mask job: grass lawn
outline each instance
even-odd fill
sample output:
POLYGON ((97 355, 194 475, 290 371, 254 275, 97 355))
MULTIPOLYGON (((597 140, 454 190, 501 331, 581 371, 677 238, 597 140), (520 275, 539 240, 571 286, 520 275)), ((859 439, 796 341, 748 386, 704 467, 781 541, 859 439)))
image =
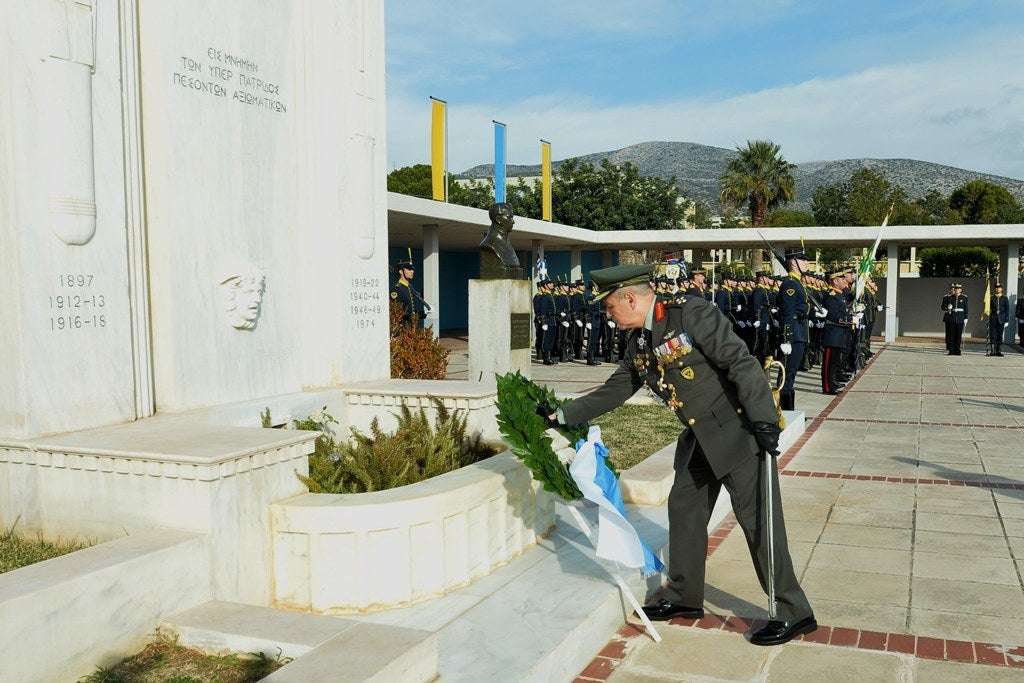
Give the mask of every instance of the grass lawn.
POLYGON ((88 547, 89 543, 81 543, 63 540, 51 543, 40 538, 32 539, 15 534, 13 529, 6 531, 0 530, 0 574, 41 561, 73 552, 88 547))
POLYGON ((662 405, 624 405, 592 421, 601 427, 603 441, 609 447, 611 454, 610 459, 620 472, 638 463, 670 443, 676 440, 682 429, 680 422, 673 412, 662 405))
POLYGON ((271 659, 261 655, 241 655, 237 654, 218 656, 209 655, 177 644, 176 639, 159 631, 155 640, 140 652, 109 668, 101 668, 92 674, 81 679, 79 683, 249 683, 266 677, 284 665, 288 660, 271 659))

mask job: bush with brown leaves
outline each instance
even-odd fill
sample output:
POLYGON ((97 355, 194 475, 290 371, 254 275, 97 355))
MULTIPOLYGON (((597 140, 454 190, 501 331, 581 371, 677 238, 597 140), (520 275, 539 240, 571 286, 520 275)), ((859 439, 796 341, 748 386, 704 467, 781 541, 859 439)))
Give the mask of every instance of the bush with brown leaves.
POLYGON ((449 351, 443 348, 430 330, 420 328, 414 323, 402 323, 403 309, 399 304, 392 303, 390 307, 390 343, 391 377, 406 379, 442 379, 446 378, 449 351))

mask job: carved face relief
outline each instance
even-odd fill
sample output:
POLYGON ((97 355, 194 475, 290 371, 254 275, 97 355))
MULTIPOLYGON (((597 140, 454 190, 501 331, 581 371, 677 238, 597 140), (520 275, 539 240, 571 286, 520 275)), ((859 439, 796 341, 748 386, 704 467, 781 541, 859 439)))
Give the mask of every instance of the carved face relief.
POLYGON ((249 330, 254 329, 260 316, 262 296, 265 290, 265 275, 254 269, 248 273, 231 275, 224 279, 220 283, 228 323, 237 329, 249 330))

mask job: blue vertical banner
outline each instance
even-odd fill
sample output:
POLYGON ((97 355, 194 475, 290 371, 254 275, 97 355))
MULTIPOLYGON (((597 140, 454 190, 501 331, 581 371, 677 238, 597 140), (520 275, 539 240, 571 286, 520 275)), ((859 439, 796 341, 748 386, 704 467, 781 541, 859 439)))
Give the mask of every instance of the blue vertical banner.
POLYGON ((494 181, 495 203, 504 203, 506 200, 506 158, 507 136, 506 125, 497 121, 493 121, 494 125, 494 181))

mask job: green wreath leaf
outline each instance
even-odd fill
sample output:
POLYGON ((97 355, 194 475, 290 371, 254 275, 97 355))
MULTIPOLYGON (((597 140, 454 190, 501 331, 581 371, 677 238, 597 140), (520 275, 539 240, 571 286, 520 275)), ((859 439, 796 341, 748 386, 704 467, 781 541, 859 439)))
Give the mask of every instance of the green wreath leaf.
MULTIPOLYGON (((568 468, 560 462, 554 452, 551 439, 546 433, 547 425, 543 418, 536 414, 536 406, 541 402, 557 408, 563 404, 550 389, 537 385, 517 371, 496 376, 497 386, 497 421, 500 432, 512 451, 531 471, 534 479, 541 483, 546 490, 557 494, 566 500, 579 500, 582 495, 569 473, 568 468)), ((586 438, 589 425, 578 425, 571 427, 560 427, 559 431, 574 445, 579 438, 586 438)))

